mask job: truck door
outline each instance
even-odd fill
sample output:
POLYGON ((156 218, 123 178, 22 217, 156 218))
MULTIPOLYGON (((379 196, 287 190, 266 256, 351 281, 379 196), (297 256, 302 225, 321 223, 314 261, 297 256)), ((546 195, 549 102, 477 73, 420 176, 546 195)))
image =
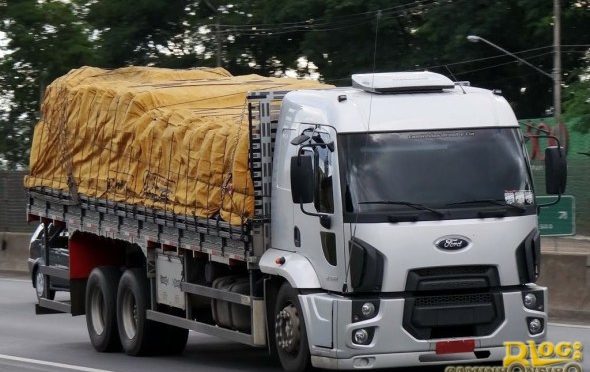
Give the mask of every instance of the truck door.
POLYGON ((294 209, 294 234, 298 251, 308 258, 314 267, 324 289, 336 291, 341 291, 343 283, 344 272, 338 269, 345 262, 342 223, 342 213, 341 209, 337 160, 335 144, 336 134, 332 127, 301 124, 298 132, 310 136, 310 140, 301 145, 297 145, 297 150, 301 149, 305 154, 313 156, 314 178, 308 181, 314 183, 314 201, 303 205, 304 211, 309 212, 326 214, 330 223, 321 223, 320 217, 303 213, 297 204, 294 209), (333 146, 320 146, 333 142, 333 146), (318 145, 311 147, 306 147, 306 145, 318 145))

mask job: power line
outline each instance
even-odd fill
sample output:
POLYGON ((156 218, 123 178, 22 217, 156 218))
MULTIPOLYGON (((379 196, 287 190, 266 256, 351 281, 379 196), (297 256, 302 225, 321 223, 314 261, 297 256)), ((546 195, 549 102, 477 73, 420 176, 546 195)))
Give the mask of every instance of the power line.
MULTIPOLYGON (((338 25, 334 25, 334 27, 312 28, 272 31, 259 32, 255 31, 251 32, 235 32, 226 30, 221 32, 227 35, 244 36, 272 36, 292 33, 301 32, 322 32, 345 29, 363 25, 367 25, 367 22, 371 20, 369 19, 354 23, 350 22, 345 24, 338 25)), ((386 17, 382 17, 381 20, 384 20, 398 18, 403 18, 405 15, 391 15, 386 17)))
MULTIPOLYGON (((432 66, 422 67, 418 70, 426 70, 445 67, 445 65, 449 66, 469 63, 501 57, 507 56, 503 54, 501 55, 467 60, 432 66)), ((518 63, 518 60, 514 60, 498 64, 472 70, 453 73, 456 75, 464 75, 470 73, 494 68, 514 63, 518 63)), ((552 48, 552 45, 534 48, 514 52, 514 54, 518 54, 545 49, 552 48)), ((351 77, 343 77, 341 78, 325 79, 326 82, 331 82, 350 81, 351 77)), ((582 50, 562 50, 562 53, 568 54, 575 53, 585 53, 588 51, 582 50)), ((569 45, 562 45, 562 47, 586 47, 590 48, 590 44, 573 44, 569 45)), ((554 53, 552 51, 527 57, 529 59, 537 58, 554 53)), ((525 76, 536 75, 533 73, 529 74, 521 74, 518 76, 525 76)), ((502 78, 497 80, 503 80, 502 78)))
MULTIPOLYGON (((485 67, 461 72, 455 73, 455 75, 463 75, 475 72, 481 71, 498 67, 519 62, 518 60, 512 60, 514 61, 510 61, 498 64, 485 67)), ((546 52, 541 54, 536 55, 527 57, 527 59, 532 59, 541 57, 547 55, 553 54, 555 52, 551 51, 550 52, 546 52)), ((584 53, 587 51, 575 51, 577 50, 563 51, 562 49, 562 53, 568 54, 573 53, 584 53)))
MULTIPOLYGON (((420 69, 429 69, 438 68, 446 66, 451 66, 456 65, 465 64, 487 60, 500 58, 504 58, 509 57, 505 54, 499 54, 492 56, 465 60, 454 62, 437 65, 428 66, 422 67, 417 68, 420 69)), ((545 49, 553 48, 552 44, 547 46, 539 47, 517 51, 512 54, 521 54, 529 52, 534 51, 545 49)), ((562 47, 583 47, 590 48, 590 44, 573 44, 569 45, 562 45, 562 47)))
MULTIPOLYGON (((339 25, 335 25, 332 27, 315 28, 301 29, 296 29, 279 31, 255 32, 238 32, 238 33, 230 31, 222 31, 220 32, 228 35, 245 36, 271 36, 280 35, 299 32, 323 32, 330 31, 339 30, 356 27, 356 26, 367 25, 369 19, 354 23, 350 23, 339 25)), ((382 17, 381 20, 385 20, 389 19, 400 18, 404 15, 391 15, 386 17, 382 17)))
MULTIPOLYGON (((346 16, 347 20, 342 17, 335 17, 339 20, 305 21, 300 24, 293 25, 283 24, 276 24, 271 27, 262 28, 252 25, 236 25, 230 26, 226 25, 220 32, 226 34, 237 34, 237 36, 265 36, 276 35, 294 32, 305 32, 312 31, 319 32, 337 30, 360 25, 372 20, 379 10, 376 11, 366 12, 360 17, 357 15, 346 16)), ((423 0, 407 4, 408 5, 414 5, 411 7, 393 11, 389 10, 382 14, 382 19, 389 19, 407 15, 415 11, 427 11, 431 9, 426 5, 437 5, 436 1, 430 0, 427 2, 423 0)))
POLYGON ((220 26, 236 29, 241 28, 251 29, 253 27, 264 27, 271 26, 271 28, 294 26, 302 26, 306 27, 312 25, 338 22, 338 20, 347 20, 351 18, 362 17, 368 17, 372 18, 380 12, 384 15, 393 11, 398 12, 400 9, 404 11, 410 10, 414 8, 432 4, 435 0, 418 0, 408 3, 386 8, 340 16, 336 16, 329 18, 321 18, 317 20, 313 19, 310 19, 302 21, 278 23, 243 24, 220 24, 220 26))
MULTIPOLYGON (((511 61, 510 61, 493 65, 481 68, 464 71, 456 73, 456 75, 463 75, 471 73, 485 70, 494 68, 520 62, 517 60, 513 60, 511 61)), ((528 59, 532 59, 537 58, 554 53, 551 51, 540 54, 528 57, 526 58, 528 59)))

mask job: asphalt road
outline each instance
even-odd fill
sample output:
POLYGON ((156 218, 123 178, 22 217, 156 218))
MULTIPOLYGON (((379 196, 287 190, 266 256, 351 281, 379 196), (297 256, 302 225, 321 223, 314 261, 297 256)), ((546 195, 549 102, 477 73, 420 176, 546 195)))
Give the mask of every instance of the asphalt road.
MULTIPOLYGON (((259 350, 213 337, 191 332, 186 350, 182 356, 134 358, 120 353, 103 354, 95 352, 89 341, 84 317, 72 317, 66 314, 36 316, 34 312, 35 294, 27 278, 0 275, 0 372, 69 372, 73 371, 94 372, 131 372, 158 371, 191 372, 205 370, 209 372, 218 371, 280 371, 279 366, 270 360, 264 350, 259 350)), ((554 341, 577 340, 590 347, 590 327, 551 325, 549 329, 549 338, 554 341)), ((590 370, 590 357, 584 364, 585 370, 590 370)), ((429 371, 442 371, 444 367, 428 368, 429 371)))

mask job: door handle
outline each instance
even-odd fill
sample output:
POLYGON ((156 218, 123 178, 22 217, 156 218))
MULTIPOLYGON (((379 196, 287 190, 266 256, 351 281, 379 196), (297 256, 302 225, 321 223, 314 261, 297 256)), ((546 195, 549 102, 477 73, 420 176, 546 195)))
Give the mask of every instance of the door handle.
POLYGON ((294 228, 294 243, 295 247, 300 247, 301 245, 301 234, 299 229, 296 225, 294 228))

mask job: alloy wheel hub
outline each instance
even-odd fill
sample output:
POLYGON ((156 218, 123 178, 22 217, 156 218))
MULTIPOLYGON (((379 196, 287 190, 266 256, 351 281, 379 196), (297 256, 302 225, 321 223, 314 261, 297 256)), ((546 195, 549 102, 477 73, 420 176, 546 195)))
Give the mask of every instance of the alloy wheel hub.
POLYGON ((294 353, 298 351, 301 336, 300 331, 300 320, 295 306, 291 304, 286 306, 277 314, 275 322, 275 331, 277 346, 289 353, 294 353))
POLYGON ((42 297, 44 290, 44 276, 42 273, 38 272, 36 275, 36 290, 39 297, 42 297))

